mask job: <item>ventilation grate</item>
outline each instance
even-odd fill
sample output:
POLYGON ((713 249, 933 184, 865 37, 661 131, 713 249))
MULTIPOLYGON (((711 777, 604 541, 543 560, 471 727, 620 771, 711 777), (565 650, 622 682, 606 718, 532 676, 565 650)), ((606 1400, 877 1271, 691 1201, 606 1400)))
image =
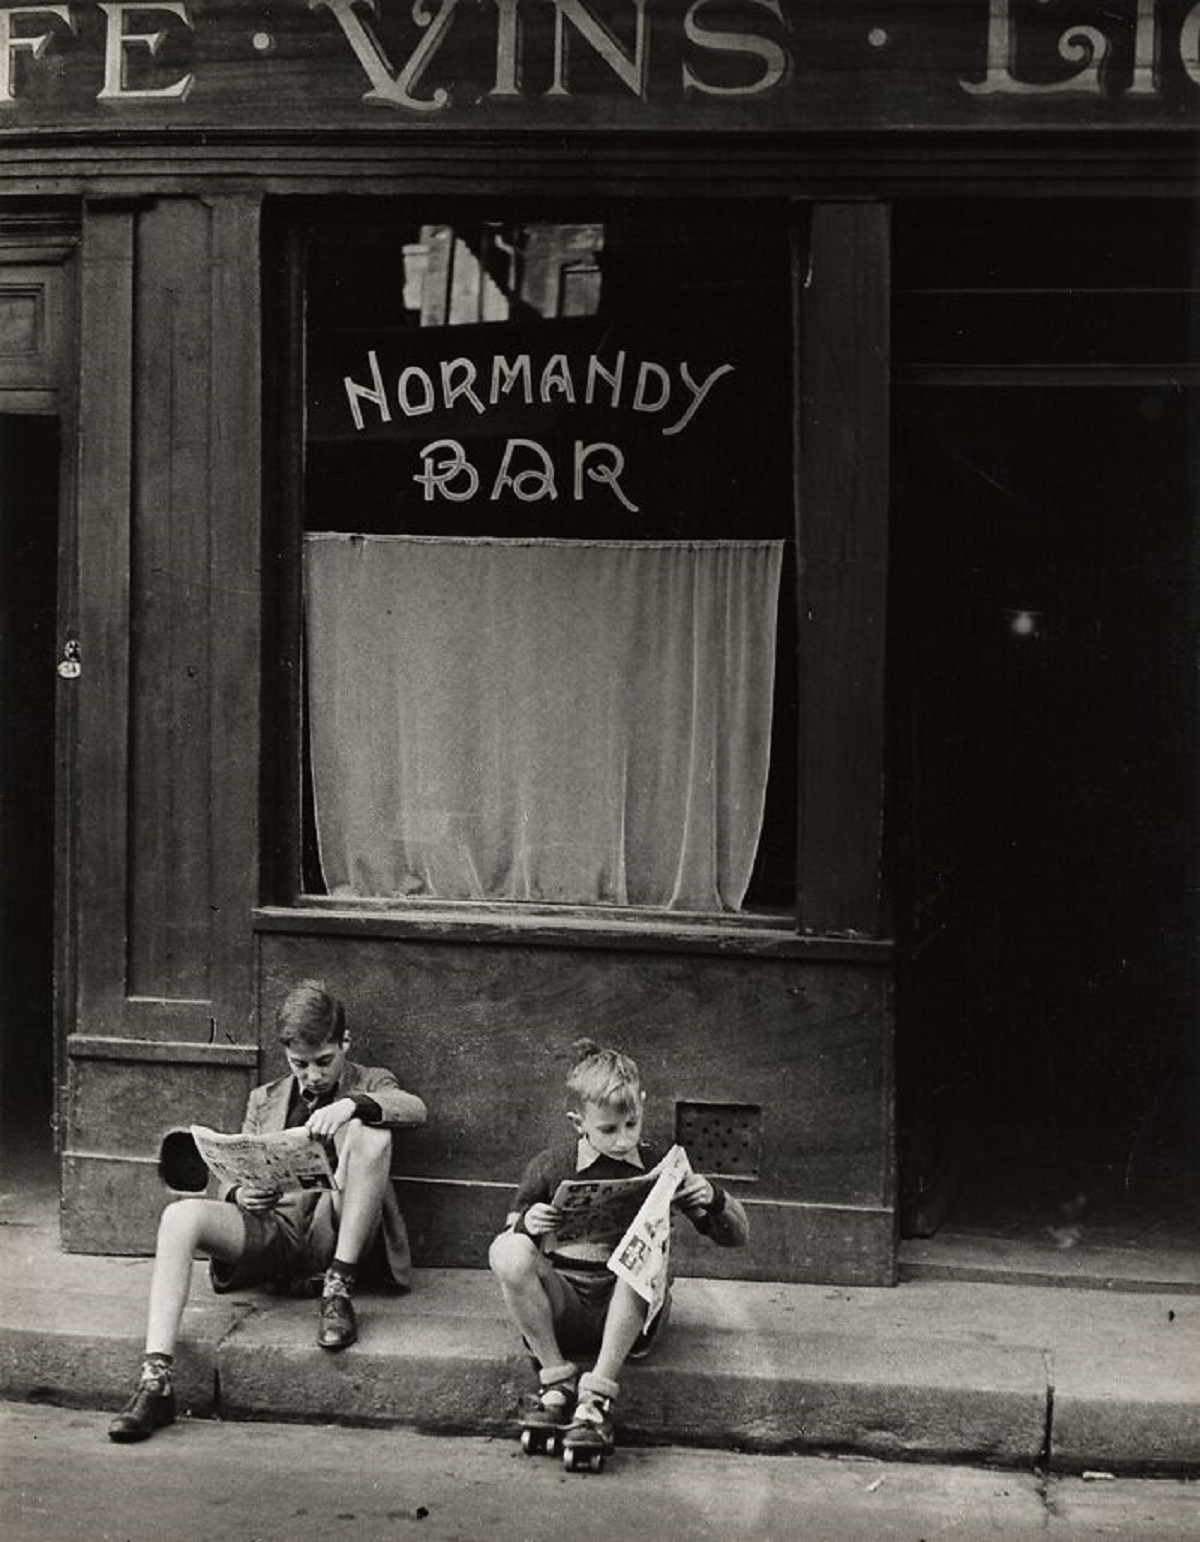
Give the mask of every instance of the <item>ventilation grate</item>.
POLYGON ((733 1178, 750 1179, 758 1177, 761 1157, 762 1111, 759 1105, 727 1104, 678 1101, 675 1105, 675 1140, 685 1148, 694 1171, 733 1178))

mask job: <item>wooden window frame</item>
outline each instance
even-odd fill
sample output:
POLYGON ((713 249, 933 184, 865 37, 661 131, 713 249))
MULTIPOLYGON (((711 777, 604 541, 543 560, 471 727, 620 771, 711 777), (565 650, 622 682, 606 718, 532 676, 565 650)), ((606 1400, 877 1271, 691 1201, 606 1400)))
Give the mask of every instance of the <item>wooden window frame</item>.
POLYGON ((625 909, 614 919, 605 907, 546 907, 478 902, 432 907, 428 901, 342 901, 304 893, 300 845, 306 780, 302 768, 303 672, 297 530, 304 529, 304 336, 303 240, 309 225, 342 212, 332 202, 281 211, 268 225, 265 299, 267 517, 264 559, 265 724, 262 917, 305 912, 328 920, 354 912, 367 927, 436 915, 437 924, 524 924, 538 931, 615 926, 621 937, 662 928, 801 939, 834 938, 869 943, 882 937, 885 925, 881 853, 884 604, 887 557, 889 256, 890 222, 886 203, 778 204, 790 244, 793 336, 793 526, 798 560, 794 594, 798 634, 796 906, 793 915, 778 920, 758 914, 686 918, 625 909))

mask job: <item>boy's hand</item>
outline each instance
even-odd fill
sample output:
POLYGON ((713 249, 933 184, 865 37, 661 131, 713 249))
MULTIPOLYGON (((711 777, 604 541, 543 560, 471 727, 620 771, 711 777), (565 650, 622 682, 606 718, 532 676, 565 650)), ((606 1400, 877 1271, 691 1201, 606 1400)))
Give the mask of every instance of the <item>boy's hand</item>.
POLYGON ((282 1191, 278 1187, 260 1188, 245 1185, 239 1186, 236 1197, 239 1206, 249 1211, 260 1212, 274 1208, 281 1196, 282 1191))
POLYGON ((529 1207, 524 1216, 524 1228, 533 1236, 541 1236, 555 1231, 560 1221, 560 1212, 558 1208, 548 1203, 540 1202, 529 1207))
POLYGON ((715 1196, 711 1182, 705 1176, 692 1172, 679 1185, 675 1194, 675 1200, 684 1210, 704 1208, 712 1204, 715 1196))
POLYGON ((320 1139, 331 1139, 357 1112, 357 1106, 352 1098, 345 1097, 317 1110, 307 1119, 305 1127, 311 1136, 320 1139))

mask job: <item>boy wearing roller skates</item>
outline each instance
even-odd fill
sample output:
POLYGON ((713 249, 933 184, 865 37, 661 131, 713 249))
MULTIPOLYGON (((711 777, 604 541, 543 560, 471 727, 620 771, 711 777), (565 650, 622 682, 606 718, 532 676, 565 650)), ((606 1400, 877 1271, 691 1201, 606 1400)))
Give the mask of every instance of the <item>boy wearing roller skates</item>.
MULTIPOLYGON (((641 1141, 645 1097, 636 1063, 620 1052, 583 1039, 574 1046, 576 1061, 567 1079, 568 1118, 576 1137, 539 1153, 526 1165, 503 1231, 493 1242, 488 1256, 509 1313, 539 1367, 539 1391, 522 1412, 523 1448, 555 1451, 560 1443, 568 1470, 589 1460, 596 1468, 613 1445, 612 1412, 625 1359, 645 1353, 667 1313, 666 1304, 647 1330, 648 1303, 625 1281, 608 1270, 607 1261, 626 1228, 563 1243, 547 1251, 562 1216, 551 1201, 563 1180, 628 1179, 650 1171, 663 1155, 641 1141), (572 1355, 594 1357, 593 1368, 582 1375, 572 1355)), ((698 1230, 720 1246, 742 1246, 748 1239, 748 1222, 742 1204, 709 1178, 690 1172, 677 1189, 673 1200, 698 1230)))

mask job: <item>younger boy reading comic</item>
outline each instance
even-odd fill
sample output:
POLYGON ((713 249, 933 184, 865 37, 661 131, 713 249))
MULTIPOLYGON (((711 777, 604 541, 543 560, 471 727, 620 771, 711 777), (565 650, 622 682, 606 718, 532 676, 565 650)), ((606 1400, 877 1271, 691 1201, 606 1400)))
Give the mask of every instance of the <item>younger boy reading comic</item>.
MULTIPOLYGON (((630 1178, 653 1169, 661 1154, 640 1142, 646 1098, 635 1061, 620 1052, 583 1039, 575 1045, 576 1062, 567 1079, 568 1117, 577 1137, 539 1153, 527 1165, 507 1219, 507 1229, 492 1242, 488 1262, 499 1283, 507 1310, 539 1366, 539 1404, 544 1415, 567 1430, 566 1444, 575 1430, 596 1432, 605 1446, 612 1444, 611 1412, 625 1358, 645 1346, 665 1314, 660 1314, 643 1336, 649 1304, 627 1282, 608 1270, 607 1260, 626 1229, 619 1220, 608 1234, 567 1242, 545 1251, 561 1219, 552 1199, 563 1180, 630 1178), (582 1375, 570 1354, 595 1355, 594 1367, 582 1375)), ((742 1246, 748 1240, 748 1222, 742 1204, 708 1177, 689 1172, 675 1192, 675 1202, 696 1228, 719 1246, 742 1246)))

